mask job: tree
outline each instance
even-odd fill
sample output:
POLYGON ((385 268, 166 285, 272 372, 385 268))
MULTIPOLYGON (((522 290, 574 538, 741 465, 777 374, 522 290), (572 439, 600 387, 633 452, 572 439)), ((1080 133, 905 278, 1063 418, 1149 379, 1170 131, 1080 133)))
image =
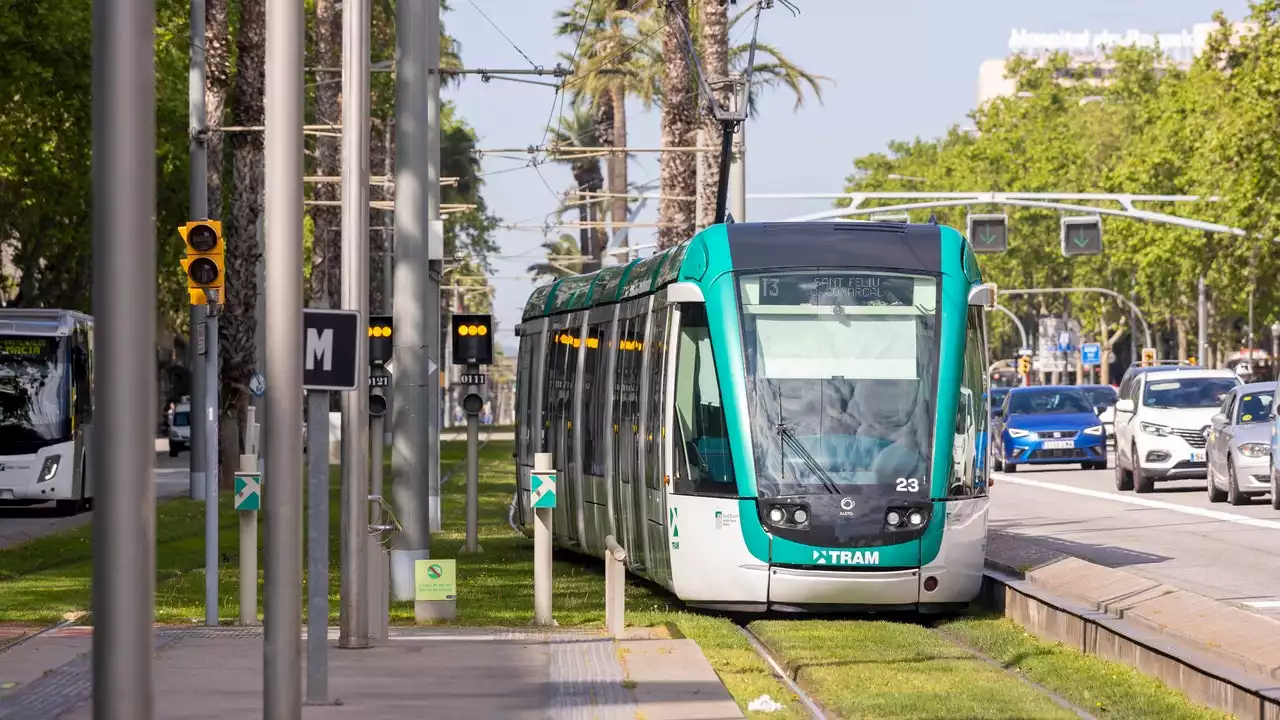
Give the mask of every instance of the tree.
MULTIPOLYGON (((584 256, 594 258, 598 261, 605 246, 604 229, 594 227, 588 227, 588 223, 600 221, 604 204, 598 199, 579 195, 574 202, 568 204, 565 209, 576 208, 579 221, 582 225, 579 230, 579 253, 584 256)), ((595 129, 594 116, 579 108, 573 114, 562 119, 558 126, 549 129, 549 137, 555 146, 566 149, 595 147, 598 141, 595 129)), ((595 193, 603 190, 604 180, 598 156, 576 157, 561 161, 569 166, 580 193, 595 193)))
MULTIPOLYGON (((313 222, 313 244, 310 262, 309 294, 312 305, 340 306, 340 209, 335 206, 316 206, 309 211, 313 222)), ((311 28, 312 63, 320 68, 339 68, 341 64, 342 27, 341 0, 315 0, 315 18, 311 28)), ((341 122, 341 86, 339 73, 329 72, 315 74, 313 111, 315 124, 329 124, 339 128, 341 122)), ((341 141, 335 134, 314 137, 312 150, 315 174, 326 177, 338 177, 341 172, 341 141)), ((318 183, 313 190, 315 200, 334 202, 340 199, 340 183, 318 183)))
POLYGON ((572 235, 562 234, 555 240, 547 240, 541 244, 546 253, 547 259, 541 262, 535 263, 528 266, 528 272, 532 273, 535 283, 541 283, 544 279, 551 280, 578 274, 582 272, 586 259, 577 253, 576 242, 572 235))
MULTIPOLYGON (((663 31, 662 54, 664 61, 661 145, 665 148, 687 147, 692 146, 697 120, 694 108, 695 88, 688 55, 689 10, 687 0, 668 0, 663 10, 665 27, 663 31)), ((694 234, 696 221, 694 196, 696 192, 696 158, 690 152, 664 152, 661 158, 661 192, 658 240, 659 247, 664 249, 676 245, 694 234)))

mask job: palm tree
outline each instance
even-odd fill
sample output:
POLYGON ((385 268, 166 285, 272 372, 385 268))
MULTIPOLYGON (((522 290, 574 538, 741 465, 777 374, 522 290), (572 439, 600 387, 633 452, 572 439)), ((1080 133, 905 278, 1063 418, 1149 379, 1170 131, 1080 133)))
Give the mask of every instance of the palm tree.
MULTIPOLYGON (((584 148, 597 146, 598 141, 595 118, 582 108, 576 108, 573 114, 563 118, 558 126, 549 129, 549 137, 555 146, 563 148, 584 148)), ((563 208, 566 212, 571 207, 576 207, 581 225, 579 235, 579 251, 581 255, 598 259, 605 246, 603 229, 588 227, 588 223, 600 220, 603 208, 601 200, 579 197, 576 202, 563 208)), ((580 192, 600 192, 604 186, 604 177, 601 171, 599 157, 585 157, 560 160, 569 166, 580 192)))
MULTIPOLYGON (((644 17, 630 0, 609 0, 605 1, 575 0, 569 7, 556 13, 558 35, 572 38, 576 44, 576 54, 561 53, 562 59, 574 66, 575 74, 564 84, 576 106, 590 108, 594 114, 597 141, 603 146, 626 147, 627 141, 626 100, 630 97, 638 97, 650 108, 655 98, 655 69, 659 66, 651 54, 651 47, 636 30, 644 17)), ((609 192, 615 196, 610 204, 610 215, 615 227, 615 236, 619 231, 617 224, 627 221, 628 156, 625 152, 610 155, 606 160, 609 192)))
POLYGON ((542 243, 547 259, 541 262, 530 264, 527 269, 533 276, 535 282, 558 279, 581 273, 587 258, 578 254, 576 240, 572 235, 562 234, 555 240, 548 240, 542 243))
MULTIPOLYGON (((665 23, 661 47, 664 66, 661 140, 663 148, 688 147, 695 136, 697 121, 694 100, 696 93, 686 38, 690 30, 688 0, 669 0, 662 11, 665 23)), ((687 152, 663 152, 661 159, 661 180, 658 241, 659 248, 671 247, 693 235, 696 221, 696 201, 689 199, 696 191, 696 156, 687 152)))

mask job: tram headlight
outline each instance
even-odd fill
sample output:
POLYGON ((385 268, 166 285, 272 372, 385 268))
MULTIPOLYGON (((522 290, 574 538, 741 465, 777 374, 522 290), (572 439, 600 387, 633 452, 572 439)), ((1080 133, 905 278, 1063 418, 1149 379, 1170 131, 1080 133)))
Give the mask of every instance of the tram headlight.
POLYGON ((918 527, 924 523, 924 515, 918 510, 912 510, 908 515, 908 523, 914 527, 918 527))
POLYGON ((902 520, 902 516, 898 511, 890 510, 886 516, 886 522, 890 525, 895 527, 901 524, 902 520))
POLYGON ((792 517, 796 524, 805 524, 808 519, 808 512, 802 508, 797 508, 794 512, 792 517))
POLYGON ((60 456, 55 454, 47 457, 44 462, 37 482, 47 482, 53 479, 57 473, 60 460, 60 456))
POLYGON ((785 518, 785 513, 780 507, 775 507, 770 510, 769 515, 770 521, 775 524, 781 524, 785 518))

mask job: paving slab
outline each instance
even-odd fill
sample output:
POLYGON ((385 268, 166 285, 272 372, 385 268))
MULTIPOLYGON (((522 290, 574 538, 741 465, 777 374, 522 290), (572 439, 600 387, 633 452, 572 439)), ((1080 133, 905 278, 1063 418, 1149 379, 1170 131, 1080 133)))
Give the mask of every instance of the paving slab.
POLYGON ((737 704, 725 689, 714 670, 694 641, 686 639, 638 639, 619 642, 619 650, 622 663, 629 680, 635 683, 633 690, 642 717, 648 720, 727 720, 744 717, 737 704))

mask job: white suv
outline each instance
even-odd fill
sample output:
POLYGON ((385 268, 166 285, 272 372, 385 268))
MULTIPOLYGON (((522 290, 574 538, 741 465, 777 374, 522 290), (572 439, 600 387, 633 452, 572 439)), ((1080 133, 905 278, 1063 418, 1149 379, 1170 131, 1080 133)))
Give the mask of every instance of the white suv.
POLYGON ((1155 367, 1131 374, 1122 382, 1115 408, 1116 488, 1121 491, 1152 492, 1156 480, 1207 478, 1206 440, 1212 417, 1218 411, 1222 397, 1241 381, 1232 371, 1194 368, 1155 367))

